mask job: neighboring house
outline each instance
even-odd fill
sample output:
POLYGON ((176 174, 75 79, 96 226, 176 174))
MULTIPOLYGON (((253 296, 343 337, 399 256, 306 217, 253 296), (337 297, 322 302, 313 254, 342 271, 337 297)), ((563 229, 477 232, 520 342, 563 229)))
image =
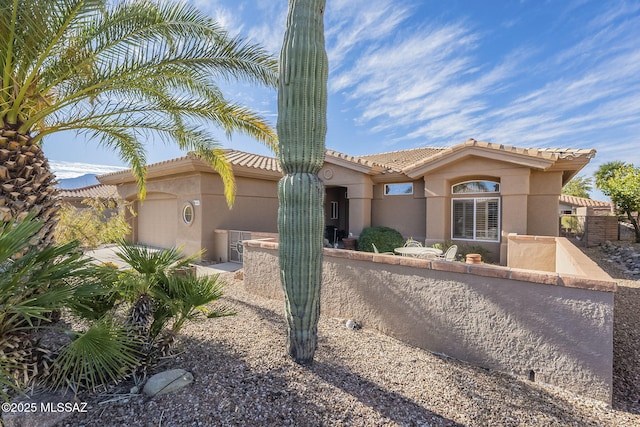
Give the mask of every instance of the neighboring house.
MULTIPOLYGON (((584 167, 595 154, 595 150, 573 149, 527 149, 470 140, 449 148, 429 147, 356 157, 330 150, 326 150, 325 163, 319 175, 326 187, 325 209, 327 225, 357 237, 364 227, 383 225, 395 228, 405 236, 424 241, 428 244, 446 241, 483 246, 504 264, 506 260, 507 237, 509 233, 558 236, 559 199, 562 187, 584 167)), ((143 203, 138 200, 136 182, 130 171, 115 172, 97 177, 102 184, 116 185, 121 198, 134 203, 137 216, 131 218, 133 230, 132 241, 160 247, 183 246, 188 253, 206 248, 206 258, 218 261, 230 260, 235 240, 244 238, 240 231, 251 232, 252 237, 277 234, 277 182, 282 176, 277 159, 228 149, 227 154, 236 178, 236 202, 231 210, 226 206, 221 179, 207 164, 190 155, 148 166, 147 197, 143 203)))
POLYGON ((608 240, 620 240, 620 235, 617 217, 613 215, 614 211, 611 203, 607 202, 572 196, 561 194, 559 200, 559 207, 560 219, 559 223, 560 229, 559 233, 561 237, 575 238, 583 244, 587 246, 594 246, 608 240))
POLYGON ((84 200, 89 199, 104 199, 102 200, 114 199, 114 200, 119 198, 117 187, 112 185, 94 184, 96 185, 92 185, 74 189, 63 189, 59 190, 58 195, 59 198, 62 202, 67 203, 79 209, 87 208, 87 205, 83 203, 84 200))
POLYGON ((608 215, 614 212, 611 203, 609 202, 594 200, 589 198, 585 198, 561 194, 559 201, 559 213, 562 215, 585 215, 589 214, 594 215, 608 215))

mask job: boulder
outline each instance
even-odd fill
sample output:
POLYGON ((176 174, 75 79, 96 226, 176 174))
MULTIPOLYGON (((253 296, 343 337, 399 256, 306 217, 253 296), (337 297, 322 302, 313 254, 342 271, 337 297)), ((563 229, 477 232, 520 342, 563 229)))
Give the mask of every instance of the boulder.
POLYGON ((144 394, 151 397, 168 393, 178 390, 190 384, 193 380, 193 375, 189 372, 183 369, 174 369, 166 371, 154 375, 148 379, 143 389, 144 394))

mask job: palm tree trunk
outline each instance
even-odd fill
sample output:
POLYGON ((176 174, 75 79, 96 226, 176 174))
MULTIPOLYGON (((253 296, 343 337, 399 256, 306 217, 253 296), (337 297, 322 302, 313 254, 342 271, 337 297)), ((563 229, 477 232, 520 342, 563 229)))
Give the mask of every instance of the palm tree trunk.
POLYGON ((36 212, 36 218, 45 224, 38 236, 37 240, 32 243, 40 248, 52 243, 55 218, 59 205, 56 198, 55 177, 50 171, 48 162, 41 148, 32 142, 30 136, 20 134, 14 130, 0 130, 0 220, 7 221, 13 219, 22 220, 31 212, 36 212))
POLYGON ((278 224, 280 239, 279 248, 281 279, 285 295, 285 310, 288 323, 288 353, 298 364, 312 363, 317 344, 317 325, 320 313, 320 290, 322 278, 322 261, 324 218, 324 186, 317 176, 324 162, 326 125, 327 87, 328 63, 325 48, 323 14, 326 0, 290 0, 286 31, 280 58, 280 73, 278 97, 278 119, 279 157, 281 166, 285 175, 279 183, 279 201, 278 224))

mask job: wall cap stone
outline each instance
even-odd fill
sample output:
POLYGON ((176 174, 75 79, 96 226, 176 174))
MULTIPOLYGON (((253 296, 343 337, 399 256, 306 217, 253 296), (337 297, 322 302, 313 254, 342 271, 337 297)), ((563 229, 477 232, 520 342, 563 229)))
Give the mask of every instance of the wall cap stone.
MULTIPOLYGON (((329 248, 324 248, 323 256, 392 265, 398 265, 410 268, 417 268, 488 277, 499 278, 549 285, 577 288, 605 292, 617 292, 617 283, 613 281, 594 279, 589 277, 523 269, 487 264, 466 264, 461 262, 440 260, 433 260, 393 255, 377 254, 366 252, 329 248)), ((277 250, 279 246, 277 242, 266 240, 247 240, 242 243, 249 247, 270 250, 277 250)))

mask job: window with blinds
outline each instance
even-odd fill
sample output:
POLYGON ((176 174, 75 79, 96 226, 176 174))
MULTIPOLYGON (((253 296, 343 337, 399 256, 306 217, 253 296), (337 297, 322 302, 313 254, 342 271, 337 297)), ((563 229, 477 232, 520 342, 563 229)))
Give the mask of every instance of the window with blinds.
POLYGON ((498 241, 500 234, 500 197, 455 197, 457 195, 467 195, 475 193, 499 193, 500 189, 499 183, 490 181, 469 181, 452 186, 452 192, 454 196, 452 200, 452 238, 457 239, 487 241, 498 241))

